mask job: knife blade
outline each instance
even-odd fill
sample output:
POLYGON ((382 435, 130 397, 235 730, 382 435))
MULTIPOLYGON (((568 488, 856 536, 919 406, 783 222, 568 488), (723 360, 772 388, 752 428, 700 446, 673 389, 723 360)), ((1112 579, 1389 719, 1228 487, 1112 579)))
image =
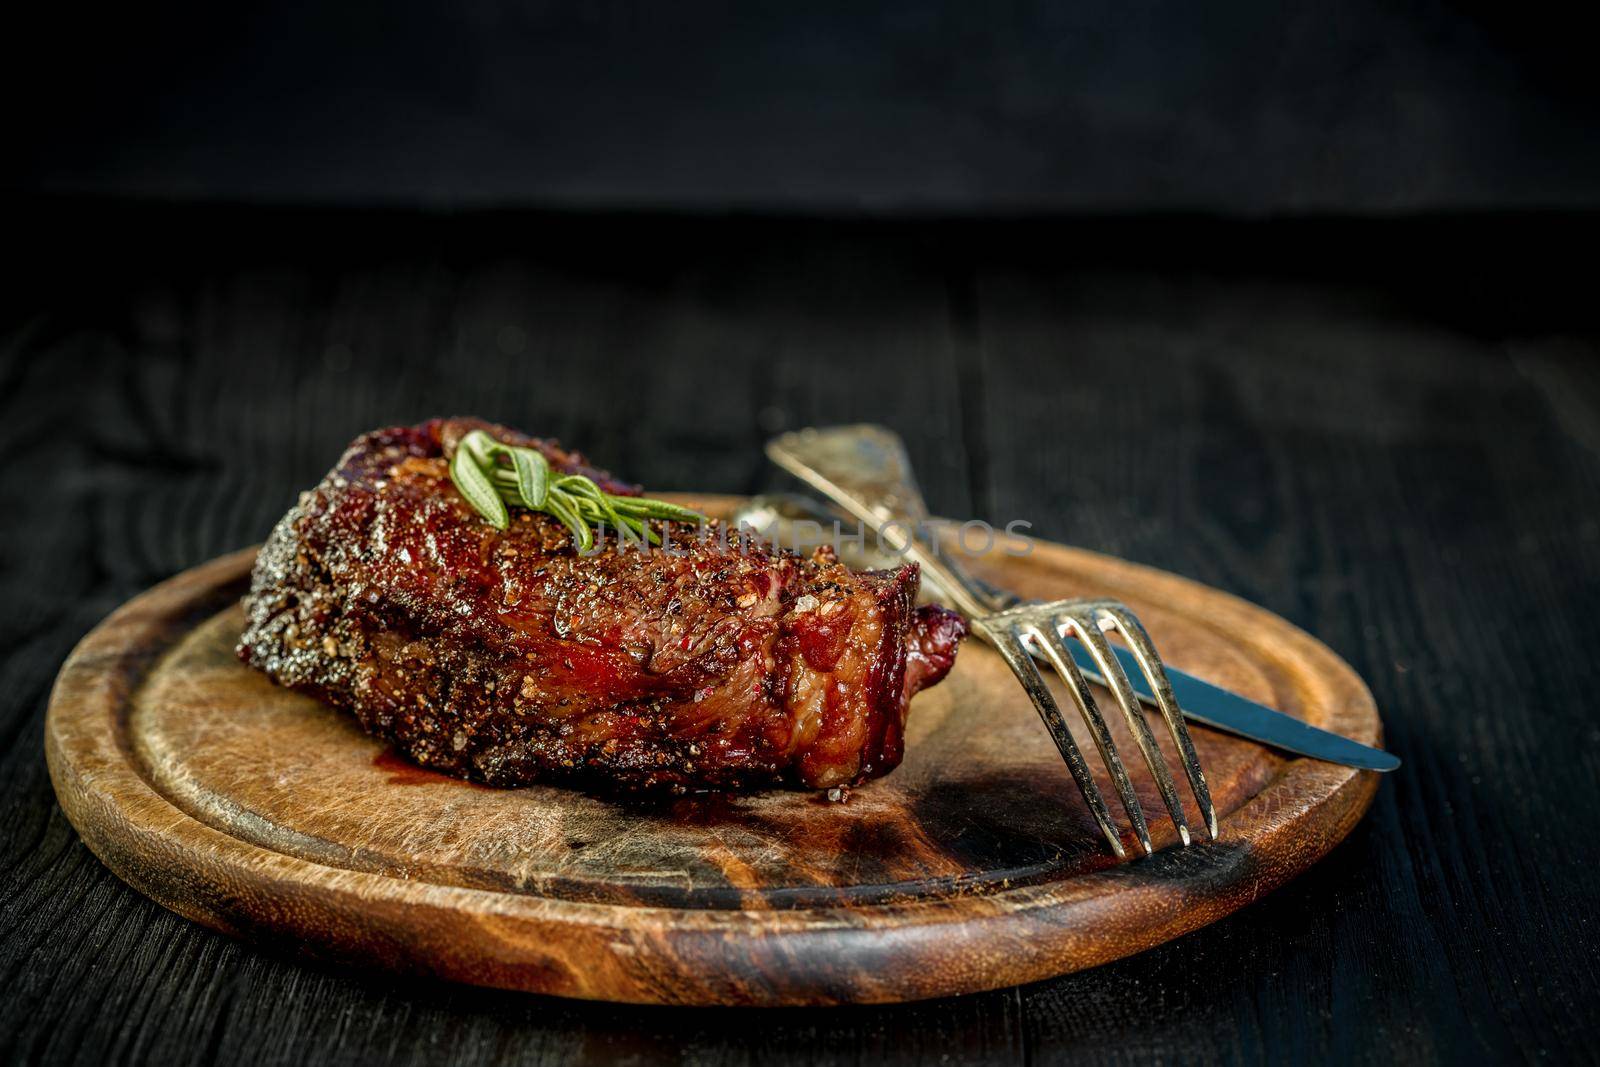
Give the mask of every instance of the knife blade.
MULTIPOLYGON (((1177 701, 1185 718, 1297 754, 1372 771, 1387 772, 1396 769, 1401 761, 1393 754, 1318 728, 1168 665, 1166 670, 1177 701)), ((1155 697, 1133 653, 1119 645, 1111 645, 1133 689, 1143 702, 1154 705, 1155 697)), ((1076 664, 1089 680, 1105 684, 1087 648, 1073 638, 1065 642, 1076 664)))

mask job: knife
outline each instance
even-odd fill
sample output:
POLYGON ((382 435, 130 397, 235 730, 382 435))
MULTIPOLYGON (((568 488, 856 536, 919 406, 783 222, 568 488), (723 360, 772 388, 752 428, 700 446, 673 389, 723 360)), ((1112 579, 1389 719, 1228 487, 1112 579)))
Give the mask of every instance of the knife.
MULTIPOLYGON (((900 439, 889 430, 873 425, 796 431, 768 442, 768 456, 877 532, 897 520, 927 517, 900 439)), ((1186 718, 1291 753, 1371 771, 1390 772, 1401 764, 1396 755, 1318 728, 1167 664, 1167 673, 1180 708, 1186 718)), ((737 513, 734 521, 746 523, 771 539, 777 523, 805 520, 815 524, 820 536, 823 524, 838 517, 823 505, 804 497, 786 494, 757 498, 737 513)), ((1137 696, 1146 704, 1155 705, 1155 696, 1131 651, 1112 644, 1137 696)), ((1087 648, 1072 638, 1065 642, 1076 664, 1090 680, 1105 684, 1087 648)))
MULTIPOLYGON (((1367 770, 1389 772, 1401 765, 1397 756, 1315 727, 1166 664, 1166 671, 1178 704, 1185 718, 1292 753, 1367 770)), ((1136 693, 1144 703, 1155 706, 1155 698, 1134 655, 1122 646, 1111 645, 1136 693)), ((1066 643, 1074 661, 1090 681, 1105 684, 1088 650, 1074 639, 1066 643)))

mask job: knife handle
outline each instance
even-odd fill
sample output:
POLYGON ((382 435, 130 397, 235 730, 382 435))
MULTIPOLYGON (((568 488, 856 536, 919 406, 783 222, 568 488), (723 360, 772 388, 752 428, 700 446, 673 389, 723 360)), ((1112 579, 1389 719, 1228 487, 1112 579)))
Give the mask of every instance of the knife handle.
POLYGON ((927 529, 928 510, 915 480, 902 439, 890 429, 870 423, 835 427, 801 429, 770 440, 765 448, 769 459, 857 518, 894 552, 915 561, 947 593, 951 606, 970 618, 994 614, 1016 601, 979 581, 942 551, 927 529))

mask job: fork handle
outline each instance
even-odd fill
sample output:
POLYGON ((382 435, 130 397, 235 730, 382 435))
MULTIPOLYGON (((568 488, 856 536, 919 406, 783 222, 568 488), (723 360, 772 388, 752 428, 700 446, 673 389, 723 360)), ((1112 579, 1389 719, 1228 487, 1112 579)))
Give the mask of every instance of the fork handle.
POLYGON ((946 592, 952 606, 970 619, 990 615, 1017 602, 981 582, 945 554, 927 530, 928 509, 917 486, 902 439, 891 430, 875 424, 858 424, 794 431, 768 441, 765 451, 770 459, 861 521, 888 547, 918 563, 946 592))

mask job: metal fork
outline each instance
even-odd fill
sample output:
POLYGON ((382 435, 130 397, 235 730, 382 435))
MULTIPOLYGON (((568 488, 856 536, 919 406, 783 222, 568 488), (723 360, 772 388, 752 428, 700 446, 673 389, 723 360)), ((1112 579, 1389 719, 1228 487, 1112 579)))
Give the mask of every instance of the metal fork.
POLYGON ((928 514, 900 437, 880 426, 859 425, 790 432, 767 443, 767 456, 855 516, 893 550, 919 563, 944 593, 950 605, 968 617, 977 636, 996 648, 1030 697, 1111 848, 1119 858, 1127 855, 1115 822, 1058 705, 1034 661, 1041 657, 1063 680, 1105 764, 1144 855, 1153 852, 1146 818, 1089 683, 1064 641, 1070 636, 1083 644, 1110 689, 1153 777, 1182 844, 1189 845, 1192 837, 1172 775, 1107 633, 1120 633, 1148 683, 1177 750, 1210 839, 1218 837, 1217 820, 1206 781, 1164 667, 1141 622, 1123 603, 1107 599, 1071 599, 1045 603, 1024 601, 977 580, 947 556, 927 533, 928 514))

